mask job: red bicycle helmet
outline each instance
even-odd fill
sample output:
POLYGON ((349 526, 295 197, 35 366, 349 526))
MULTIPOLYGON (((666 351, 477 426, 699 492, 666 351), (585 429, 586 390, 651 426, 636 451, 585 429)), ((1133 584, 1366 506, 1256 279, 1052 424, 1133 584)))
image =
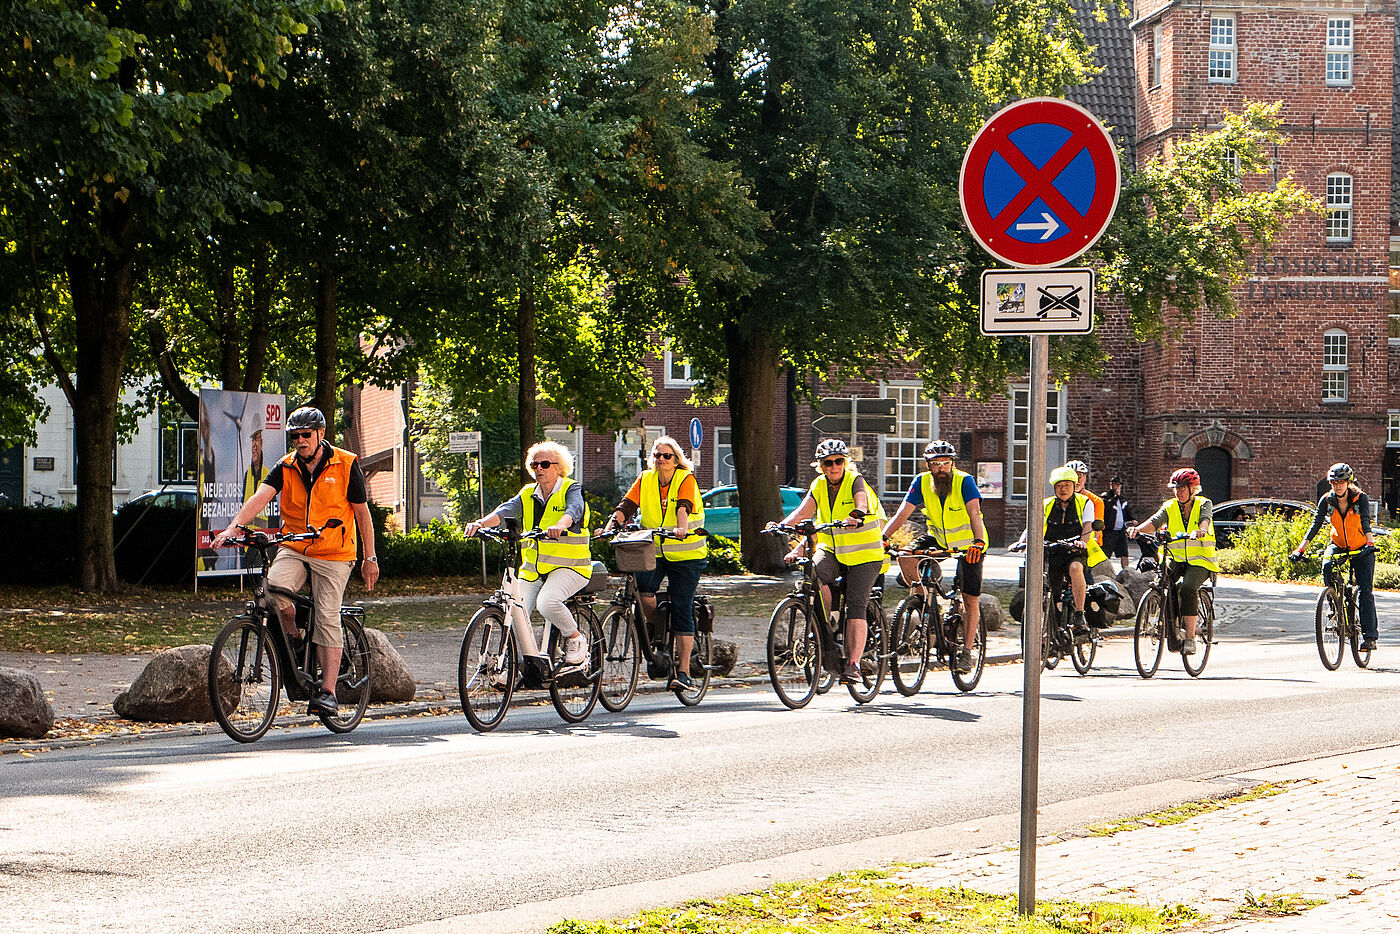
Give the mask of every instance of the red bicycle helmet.
POLYGON ((1168 486, 1170 490, 1185 485, 1195 486, 1200 484, 1200 476, 1196 470, 1189 468, 1184 468, 1176 471, 1171 475, 1168 486))

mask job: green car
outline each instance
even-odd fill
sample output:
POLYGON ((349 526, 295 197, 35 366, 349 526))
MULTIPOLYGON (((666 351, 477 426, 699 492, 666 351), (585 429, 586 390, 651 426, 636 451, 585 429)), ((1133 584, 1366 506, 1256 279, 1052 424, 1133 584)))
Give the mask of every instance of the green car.
MULTIPOLYGON (((713 488, 701 495, 705 516, 705 529, 711 533, 734 539, 740 536, 740 521, 737 486, 726 485, 713 488)), ((807 489, 785 486, 780 488, 783 506, 781 514, 770 516, 766 520, 778 521, 797 507, 805 494, 807 489)))

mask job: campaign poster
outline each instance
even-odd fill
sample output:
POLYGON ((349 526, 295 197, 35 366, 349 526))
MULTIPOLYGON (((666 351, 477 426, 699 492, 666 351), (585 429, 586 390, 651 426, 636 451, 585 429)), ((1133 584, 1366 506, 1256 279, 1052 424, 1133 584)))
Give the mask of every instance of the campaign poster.
POLYGON ((975 467, 975 481, 983 498, 992 499, 1002 499, 1004 495, 1004 464, 998 461, 994 462, 978 461, 975 467))
MULTIPOLYGON (((218 390, 201 390, 198 425, 198 510, 196 550, 197 577, 239 575, 246 570, 246 553, 240 548, 211 549, 211 537, 226 528, 286 450, 284 418, 285 398, 282 394, 252 393, 218 390)), ((278 497, 248 525, 261 528, 281 527, 278 497)))

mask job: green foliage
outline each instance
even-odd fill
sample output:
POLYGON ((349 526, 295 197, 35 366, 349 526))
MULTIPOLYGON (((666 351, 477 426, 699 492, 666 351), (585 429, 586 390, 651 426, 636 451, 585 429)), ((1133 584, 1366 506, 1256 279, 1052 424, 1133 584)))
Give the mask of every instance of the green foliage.
POLYGON ((1376 564, 1373 582, 1374 589, 1389 590, 1400 590, 1400 564, 1386 562, 1376 564))
POLYGON ((1320 575, 1320 561, 1314 556, 1296 564, 1288 558, 1301 542, 1311 524, 1312 513, 1304 513, 1290 519, 1275 513, 1265 513, 1247 524, 1234 536, 1234 553, 1230 559, 1235 567, 1241 568, 1243 573, 1254 573, 1267 577, 1285 580, 1317 579, 1320 575))
POLYGON ((435 519, 431 524, 401 533, 388 534, 378 544, 381 573, 387 577, 457 576, 479 574, 481 570, 481 548, 477 541, 465 537, 459 527, 435 519))
POLYGON ((747 570, 742 562, 738 543, 726 537, 712 534, 708 539, 708 558, 707 573, 715 575, 746 574, 747 570))

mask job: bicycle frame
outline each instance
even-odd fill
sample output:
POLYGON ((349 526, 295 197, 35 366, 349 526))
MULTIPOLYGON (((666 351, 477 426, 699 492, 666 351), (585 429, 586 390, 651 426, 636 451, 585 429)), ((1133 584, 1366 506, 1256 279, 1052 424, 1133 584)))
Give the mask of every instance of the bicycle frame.
MULTIPOLYGON (((488 528, 478 529, 478 534, 494 539, 506 546, 501 584, 495 592, 483 600, 483 604, 497 607, 511 623, 518 661, 523 661, 527 656, 544 657, 550 642, 550 632, 554 624, 545 618, 540 640, 536 639, 534 625, 525 612, 524 604, 519 593, 519 579, 515 568, 519 562, 520 540, 544 538, 545 533, 538 529, 518 535, 507 532, 495 532, 488 528)), ((567 607, 576 615, 579 605, 594 602, 594 595, 579 591, 565 601, 567 607)), ((543 683, 547 686, 557 673, 558 669, 551 669, 543 674, 543 683)))

